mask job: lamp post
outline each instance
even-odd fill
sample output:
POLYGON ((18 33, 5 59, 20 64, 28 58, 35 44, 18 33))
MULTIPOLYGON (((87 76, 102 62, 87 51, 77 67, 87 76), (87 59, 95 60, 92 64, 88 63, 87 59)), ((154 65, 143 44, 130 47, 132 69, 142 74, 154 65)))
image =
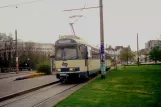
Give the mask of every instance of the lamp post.
POLYGON ((117 63, 116 58, 117 60, 116 55, 116 49, 114 49, 114 53, 115 63, 115 70, 117 70, 117 63))
POLYGON ((27 58, 27 62, 28 66, 29 69, 28 69, 30 72, 30 58, 27 58))
POLYGON ((17 34, 17 30, 15 30, 15 35, 16 47, 16 73, 20 72, 19 71, 19 64, 18 61, 19 63, 18 58, 18 47, 17 34))
POLYGON ((140 65, 139 58, 139 49, 138 36, 138 32, 137 34, 137 59, 138 67, 140 65))

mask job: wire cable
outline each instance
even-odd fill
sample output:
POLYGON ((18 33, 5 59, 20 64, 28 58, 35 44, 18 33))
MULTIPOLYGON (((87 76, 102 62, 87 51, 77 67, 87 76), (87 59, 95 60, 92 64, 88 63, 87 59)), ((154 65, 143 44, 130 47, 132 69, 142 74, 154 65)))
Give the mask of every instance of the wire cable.
POLYGON ((32 1, 20 3, 10 5, 0 6, 0 8, 15 7, 17 8, 17 6, 30 4, 42 1, 44 0, 34 0, 36 1, 32 1))

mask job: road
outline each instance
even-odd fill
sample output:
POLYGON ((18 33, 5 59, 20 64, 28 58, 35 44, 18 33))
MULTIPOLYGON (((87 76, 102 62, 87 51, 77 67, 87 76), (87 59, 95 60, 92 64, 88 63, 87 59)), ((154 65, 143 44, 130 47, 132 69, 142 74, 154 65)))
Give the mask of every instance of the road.
POLYGON ((6 78, 19 76, 29 74, 36 72, 37 71, 22 71, 17 74, 15 72, 5 73, 0 73, 0 79, 2 79, 6 78))
POLYGON ((23 95, 17 97, 1 102, 0 103, 0 107, 53 107, 53 105, 57 105, 56 104, 70 95, 74 92, 90 82, 97 78, 98 77, 95 77, 86 82, 82 82, 66 84, 57 83, 40 89, 23 95))
MULTIPOLYGON (((18 77, 22 77, 22 75, 18 76, 17 76, 1 79, 0 80, 0 97, 2 97, 13 94, 14 93, 20 92, 26 90, 34 88, 38 86, 39 86, 53 82, 58 80, 55 75, 50 75, 37 77, 23 80, 15 81, 14 80, 18 77)), ((27 73, 26 75, 28 75, 27 73)))
POLYGON ((24 95, 14 98, 11 99, 0 103, 0 107, 24 107, 22 106, 27 107, 43 107, 52 106, 54 102, 53 101, 49 103, 45 103, 48 101, 55 97, 55 96, 64 92, 76 86, 78 86, 78 84, 65 84, 57 83, 57 84, 43 88, 38 90, 24 95))

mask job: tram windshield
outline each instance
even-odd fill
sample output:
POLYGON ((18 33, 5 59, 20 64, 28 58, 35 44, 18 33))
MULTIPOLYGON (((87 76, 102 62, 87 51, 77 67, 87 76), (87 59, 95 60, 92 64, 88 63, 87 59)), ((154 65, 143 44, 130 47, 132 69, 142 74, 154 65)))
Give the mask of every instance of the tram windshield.
POLYGON ((77 51, 76 47, 59 47, 57 48, 56 49, 56 59, 59 60, 70 60, 78 58, 77 57, 77 51))

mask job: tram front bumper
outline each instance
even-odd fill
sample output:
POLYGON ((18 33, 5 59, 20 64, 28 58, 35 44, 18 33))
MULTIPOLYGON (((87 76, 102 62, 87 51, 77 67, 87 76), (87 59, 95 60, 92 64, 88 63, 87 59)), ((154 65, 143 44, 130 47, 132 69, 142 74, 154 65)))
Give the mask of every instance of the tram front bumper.
POLYGON ((76 71, 74 72, 58 72, 56 75, 57 78, 59 79, 68 77, 71 78, 82 78, 87 76, 87 72, 76 71))

